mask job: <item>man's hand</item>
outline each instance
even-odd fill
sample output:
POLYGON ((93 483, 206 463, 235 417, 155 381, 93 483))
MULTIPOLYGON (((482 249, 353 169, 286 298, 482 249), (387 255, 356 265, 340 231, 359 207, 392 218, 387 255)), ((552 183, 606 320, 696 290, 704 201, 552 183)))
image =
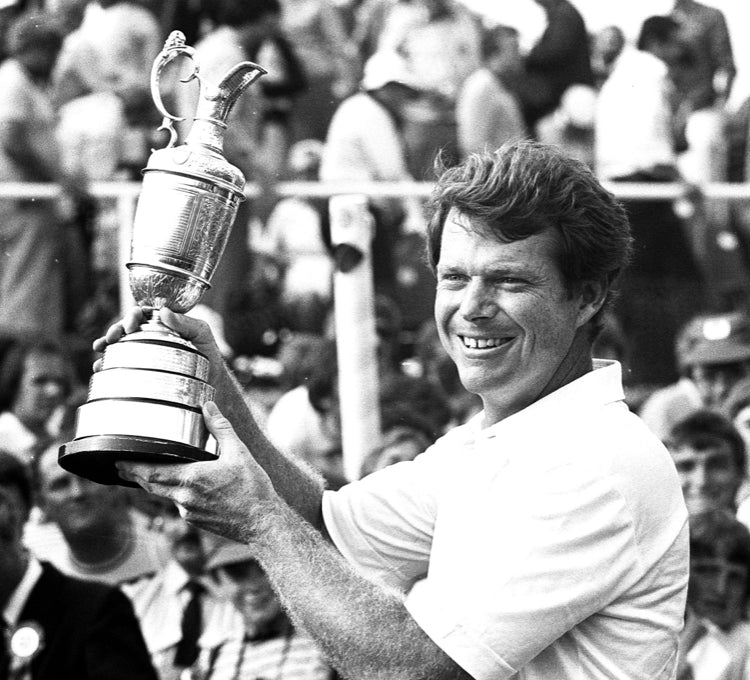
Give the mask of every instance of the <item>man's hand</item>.
POLYGON ((178 464, 155 464, 138 462, 120 461, 116 465, 122 478, 137 483, 147 491, 177 503, 184 518, 195 526, 243 543, 249 543, 263 538, 259 523, 267 514, 269 508, 283 502, 278 496, 269 478, 237 436, 231 424, 219 411, 214 402, 208 402, 202 409, 208 429, 218 442, 220 454, 219 460, 178 464))
MULTIPOLYGON (((221 371, 225 371, 223 356, 214 338, 210 328, 204 321, 176 313, 166 308, 161 308, 159 312, 159 318, 168 327, 176 332, 183 338, 193 343, 199 351, 206 355, 210 363, 209 383, 216 386, 216 380, 221 371)), ((138 331, 140 327, 147 319, 153 310, 148 307, 134 307, 127 312, 123 319, 109 327, 105 335, 94 341, 93 348, 95 352, 103 352, 107 346, 120 340, 124 335, 138 331)), ((101 360, 97 360, 93 367, 95 371, 101 369, 101 360)))

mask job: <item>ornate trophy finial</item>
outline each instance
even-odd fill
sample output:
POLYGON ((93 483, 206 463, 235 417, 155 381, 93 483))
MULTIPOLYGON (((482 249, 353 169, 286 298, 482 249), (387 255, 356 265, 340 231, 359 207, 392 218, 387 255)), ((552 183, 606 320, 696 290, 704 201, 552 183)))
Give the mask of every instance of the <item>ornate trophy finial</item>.
POLYGON ((206 83, 200 75, 198 57, 181 32, 173 30, 153 65, 151 76, 152 98, 163 119, 160 129, 170 132, 168 146, 152 152, 145 170, 133 226, 129 272, 130 289, 137 304, 154 308, 153 318, 138 331, 109 346, 103 356, 102 369, 91 377, 87 402, 78 409, 75 439, 60 448, 59 462, 62 467, 81 476, 106 484, 132 485, 119 479, 114 463, 119 459, 140 459, 174 461, 208 460, 216 455, 205 450, 207 435, 200 407, 213 397, 213 389, 207 382, 209 361, 190 343, 159 322, 158 310, 164 307, 183 313, 192 309, 206 291, 225 246, 239 206, 244 197, 245 177, 223 156, 223 141, 229 114, 240 95, 266 71, 253 62, 243 62, 230 69, 217 84, 206 83), (160 81, 162 70, 181 55, 191 59, 193 71, 180 82, 199 81, 199 97, 193 123, 184 144, 178 145, 174 123, 186 120, 167 111, 161 98, 160 81))

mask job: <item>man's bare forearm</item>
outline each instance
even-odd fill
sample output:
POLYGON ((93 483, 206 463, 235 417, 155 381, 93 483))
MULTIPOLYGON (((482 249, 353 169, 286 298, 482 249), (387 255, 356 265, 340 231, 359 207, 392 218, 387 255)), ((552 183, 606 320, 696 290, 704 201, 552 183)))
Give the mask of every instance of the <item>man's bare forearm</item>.
POLYGON ((470 676, 452 661, 420 628, 405 608, 403 598, 378 586, 358 575, 334 547, 284 503, 276 503, 261 514, 253 527, 248 527, 248 539, 293 620, 317 641, 335 668, 346 678, 353 680, 381 679, 386 680, 470 680, 470 676))
POLYGON ((271 479, 276 491, 287 504, 310 524, 320 531, 324 531, 322 516, 322 495, 324 484, 322 477, 302 462, 293 460, 276 449, 261 430, 251 413, 245 401, 241 387, 232 374, 227 369, 218 373, 214 381, 217 405, 234 427, 236 433, 271 479))

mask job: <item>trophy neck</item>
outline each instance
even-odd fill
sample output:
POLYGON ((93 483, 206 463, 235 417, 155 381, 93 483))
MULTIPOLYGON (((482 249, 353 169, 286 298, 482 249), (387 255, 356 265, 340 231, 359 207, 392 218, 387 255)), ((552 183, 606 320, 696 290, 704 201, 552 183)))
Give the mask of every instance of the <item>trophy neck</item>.
POLYGON ((187 145, 196 144, 209 148, 219 154, 223 155, 223 149, 224 135, 227 128, 227 125, 219 120, 210 118, 195 118, 190 131, 185 141, 187 145))
POLYGON ((144 323, 141 324, 139 331, 148 335, 161 336, 165 335, 170 336, 180 337, 174 330, 162 322, 160 315, 160 309, 152 309, 149 314, 144 323))

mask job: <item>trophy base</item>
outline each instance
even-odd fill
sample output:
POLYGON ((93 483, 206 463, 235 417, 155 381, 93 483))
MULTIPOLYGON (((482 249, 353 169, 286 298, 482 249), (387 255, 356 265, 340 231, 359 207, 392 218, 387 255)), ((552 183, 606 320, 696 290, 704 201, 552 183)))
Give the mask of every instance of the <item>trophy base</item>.
POLYGON ((62 468, 79 476, 104 485, 115 485, 138 488, 137 484, 120 478, 115 463, 120 460, 139 461, 153 463, 182 463, 215 460, 217 455, 197 447, 173 441, 149 437, 126 435, 96 435, 74 440, 59 447, 58 463, 62 468))

